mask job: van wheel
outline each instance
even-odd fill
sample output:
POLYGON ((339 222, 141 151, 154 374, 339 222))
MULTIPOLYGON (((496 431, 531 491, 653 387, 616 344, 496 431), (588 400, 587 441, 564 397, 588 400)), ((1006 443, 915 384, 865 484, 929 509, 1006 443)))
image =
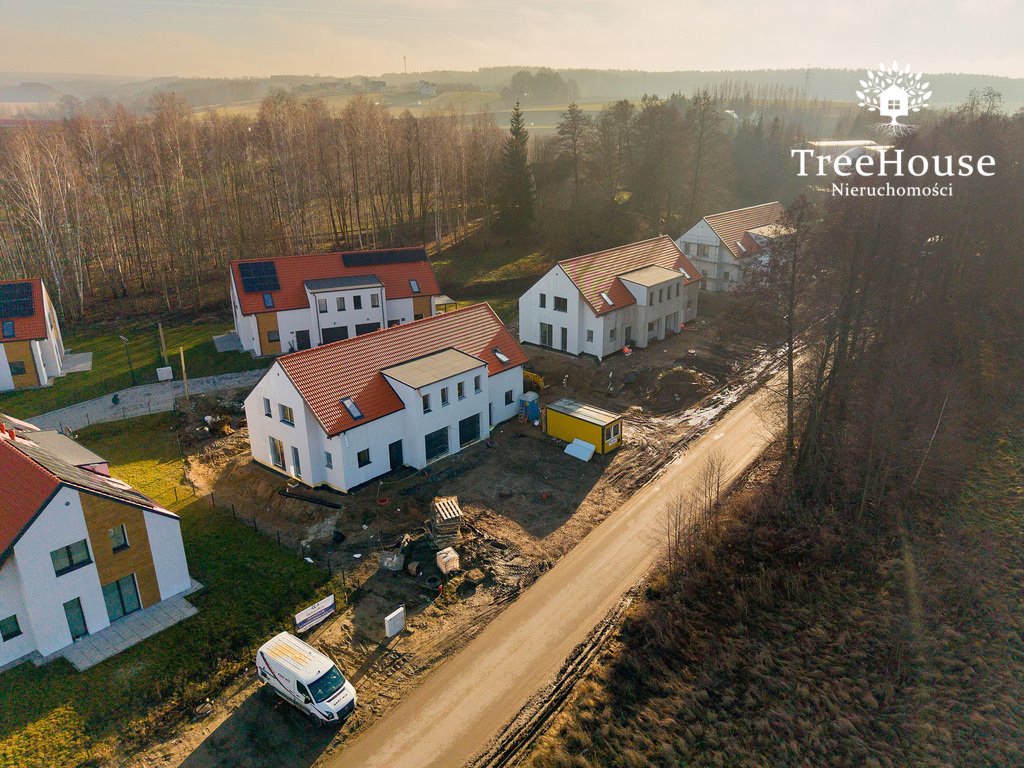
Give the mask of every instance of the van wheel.
POLYGON ((311 712, 307 712, 307 717, 312 724, 316 727, 319 727, 323 725, 322 719, 315 714, 311 712))

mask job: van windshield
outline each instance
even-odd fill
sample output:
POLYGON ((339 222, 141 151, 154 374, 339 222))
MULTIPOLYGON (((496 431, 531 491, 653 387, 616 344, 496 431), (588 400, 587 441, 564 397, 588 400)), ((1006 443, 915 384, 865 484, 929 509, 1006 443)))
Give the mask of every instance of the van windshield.
POLYGON ((329 698, 339 691, 345 684, 345 678, 336 666, 332 666, 325 674, 309 685, 310 692, 315 702, 318 703, 322 702, 329 698))

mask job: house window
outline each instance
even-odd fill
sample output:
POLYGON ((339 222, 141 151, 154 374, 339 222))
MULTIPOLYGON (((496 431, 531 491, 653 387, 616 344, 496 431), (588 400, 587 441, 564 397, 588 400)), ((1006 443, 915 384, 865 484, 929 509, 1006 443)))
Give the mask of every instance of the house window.
POLYGON ((660 287, 658 294, 658 302, 661 303, 664 301, 664 289, 660 287))
POLYGON ((540 345, 549 347, 553 346, 553 328, 551 324, 545 323, 540 323, 540 345))
POLYGON ((4 320, 3 323, 3 330, 2 332, 3 338, 13 338, 15 335, 15 325, 13 320, 4 320))
POLYGON ((355 310, 362 310, 362 295, 353 295, 353 306, 355 310))
POLYGON ((465 386, 464 382, 457 382, 457 396, 459 400, 463 400, 466 396, 465 391, 465 386))
POLYGON ((897 111, 901 109, 901 104, 899 100, 895 99, 889 99, 888 102, 888 110, 893 111, 897 111))
POLYGON ((6 642, 20 636, 22 633, 16 614, 0 620, 0 639, 6 642))
POLYGON ((280 335, 279 330, 267 330, 267 338, 268 342, 275 343, 280 342, 280 335))
POLYGON ((12 376, 24 375, 26 372, 26 367, 24 361, 13 361, 9 363, 10 371, 12 376))
POLYGON ((632 326, 625 326, 624 331, 624 342, 628 345, 632 343, 632 326))
POLYGON ((474 390, 477 394, 481 392, 481 376, 477 375, 478 376, 474 376, 474 390))
POLYGON ((291 407, 281 404, 280 407, 280 420, 281 422, 290 426, 294 426, 294 417, 293 410, 291 407))
POLYGON ((567 312, 567 299, 563 297, 554 296, 554 310, 558 312, 567 312))
POLYGON ((379 308, 380 304, 379 303, 379 294, 371 294, 371 307, 375 308, 379 308))
POLYGON ((539 308, 546 308, 546 293, 539 293, 539 308))
POLYGON ((293 469, 293 475, 297 478, 302 478, 301 469, 300 455, 297 447, 293 446, 291 450, 293 469))
POLYGON ((605 427, 605 443, 609 445, 618 442, 621 432, 621 422, 616 422, 605 427))
POLYGON ((87 541, 83 539, 72 544, 54 550, 50 554, 56 577, 92 563, 88 547, 87 541))
POLYGON ((586 333, 586 341, 591 344, 594 340, 594 334, 593 330, 587 330, 586 333))
POLYGON ((113 554, 129 548, 125 525, 121 524, 107 531, 111 544, 113 554))
POLYGON ((327 313, 328 309, 327 298, 321 298, 317 300, 318 308, 318 313, 327 313))
POLYGON ((142 608, 134 573, 129 575, 103 587, 102 590, 109 618, 113 622, 142 608))
POLYGON ((269 439, 271 459, 272 465, 284 471, 285 466, 283 446, 282 442, 277 438, 271 437, 269 439))
POLYGON ((654 301, 654 295, 653 291, 650 291, 649 294, 648 305, 653 305, 654 301))
POLYGON ((341 296, 337 298, 336 303, 337 311, 342 312, 346 310, 345 301, 345 296, 341 296))
POLYGON ((709 256, 709 246, 706 244, 698 244, 697 249, 697 259, 707 259, 709 256))
POLYGON ((443 387, 440 392, 441 396, 441 404, 443 408, 449 405, 449 392, 447 387, 443 387))
POLYGON ((504 398, 505 405, 511 405, 513 402, 513 390, 506 390, 504 398))
POLYGON ((676 284, 676 289, 675 293, 676 297, 680 297, 681 285, 681 281, 676 284))
POLYGON ((271 293, 264 293, 262 297, 263 299, 264 307, 269 309, 274 307, 274 299, 271 293))
POLYGON ((328 469, 333 469, 333 455, 329 452, 325 452, 325 467, 328 469))
POLYGON ((686 309, 691 309, 692 307, 692 299, 689 297, 687 297, 686 302, 686 309))
POLYGON ((612 326, 609 330, 609 340, 613 340, 613 342, 616 338, 616 328, 612 326))
POLYGON ((263 402, 264 412, 266 417, 272 417, 272 407, 269 398, 264 397, 263 402))
POLYGON ((730 272, 728 271, 723 271, 723 278, 726 282, 730 280, 730 272))
POLYGON ((369 449, 363 449, 357 453, 357 462, 359 467, 364 467, 370 464, 371 462, 369 449))
POLYGON ((412 292, 417 294, 421 292, 420 286, 417 280, 411 278, 409 282, 412 292))
POLYGON ((430 413, 432 409, 431 410, 430 394, 428 393, 422 395, 422 401, 423 413, 430 413))

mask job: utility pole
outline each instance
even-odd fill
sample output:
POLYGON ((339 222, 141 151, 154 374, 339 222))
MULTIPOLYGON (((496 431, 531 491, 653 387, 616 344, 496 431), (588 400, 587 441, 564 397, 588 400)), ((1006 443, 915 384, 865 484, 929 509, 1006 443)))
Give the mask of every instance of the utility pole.
POLYGON ((158 330, 161 353, 165 367, 169 365, 165 338, 162 326, 162 322, 158 321, 158 330))
POLYGON ((186 404, 189 404, 189 394, 187 377, 183 347, 179 347, 182 374, 182 378, 184 386, 184 392, 186 404))

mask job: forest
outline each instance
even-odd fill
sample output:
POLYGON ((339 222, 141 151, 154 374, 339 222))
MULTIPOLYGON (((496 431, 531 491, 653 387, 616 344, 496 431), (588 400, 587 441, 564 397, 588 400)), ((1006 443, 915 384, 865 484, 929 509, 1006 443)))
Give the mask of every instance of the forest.
POLYGON ((773 199, 793 200, 800 190, 786 150, 800 138, 798 103, 767 104, 742 120, 724 112, 723 93, 615 102, 593 114, 570 105, 562 115, 556 135, 530 137, 527 125, 517 141, 525 148, 530 222, 514 227, 499 224, 502 195, 518 182, 508 171, 509 126, 497 125, 492 115, 445 111, 417 118, 359 96, 334 113, 320 100, 277 90, 263 100, 255 117, 192 113, 184 100, 172 93, 154 94, 149 112, 142 116, 114 106, 61 120, 26 123, 0 130, 0 278, 42 275, 64 321, 73 325, 95 317, 223 306, 226 296, 225 266, 229 260, 325 250, 425 243, 436 252, 473 236, 485 247, 492 236, 530 242, 553 259, 662 232, 676 235, 706 212, 773 199))

